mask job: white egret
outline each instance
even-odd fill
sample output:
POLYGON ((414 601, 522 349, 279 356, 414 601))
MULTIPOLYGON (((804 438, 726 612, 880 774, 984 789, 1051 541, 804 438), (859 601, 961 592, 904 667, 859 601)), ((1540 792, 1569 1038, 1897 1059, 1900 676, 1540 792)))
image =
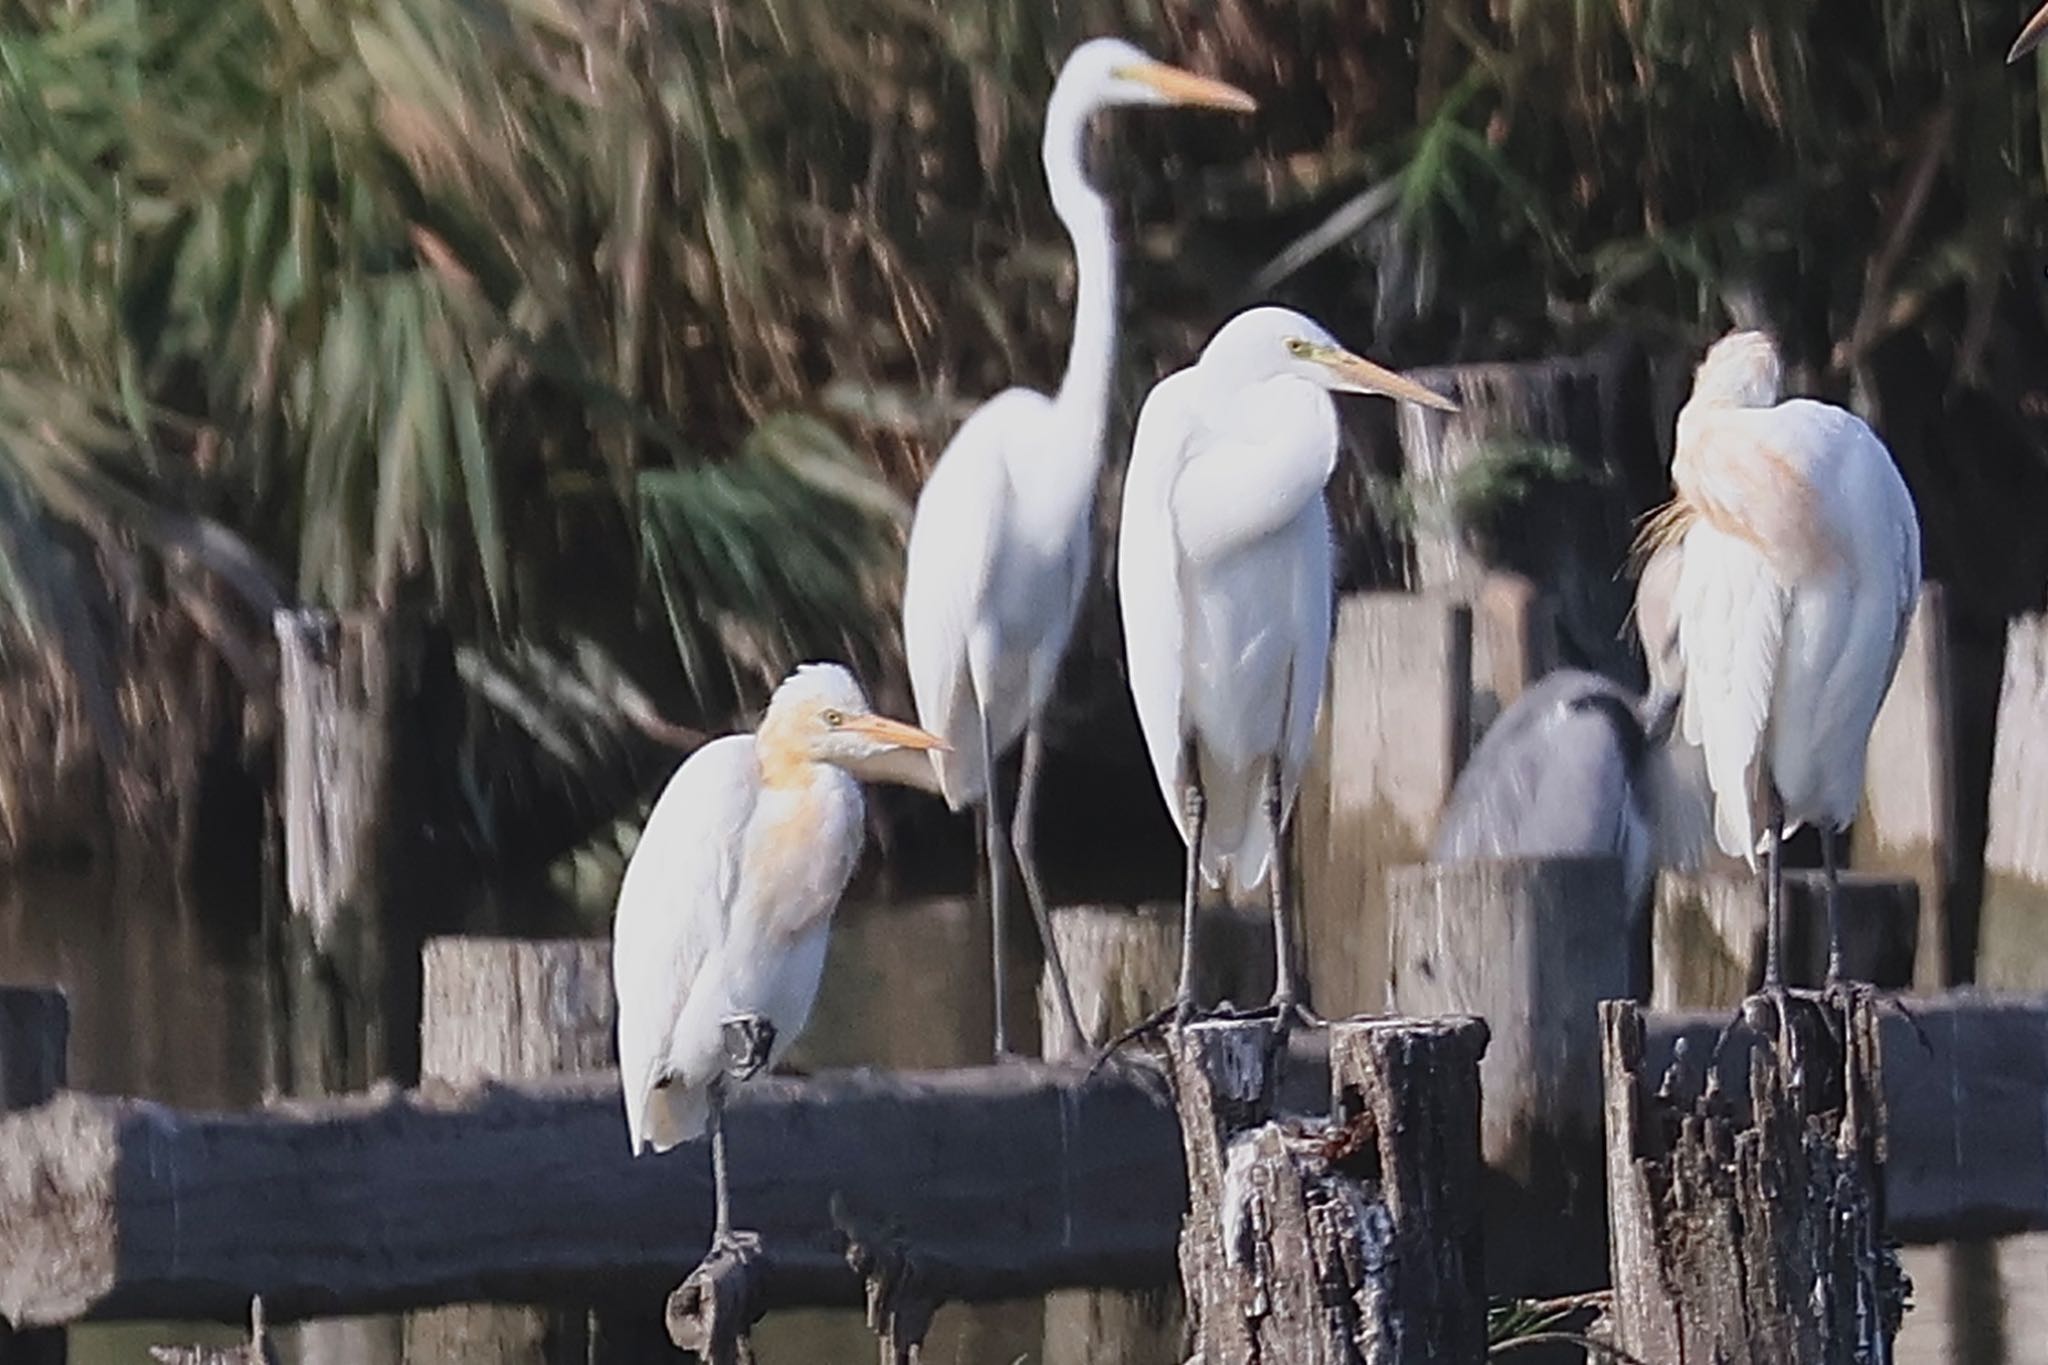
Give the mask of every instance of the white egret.
POLYGON ((1215 334, 1194 364, 1158 381, 1141 408, 1123 498, 1117 569, 1129 682, 1155 775, 1187 845, 1182 963, 1174 1017, 1184 1023, 1193 1013, 1195 907, 1201 880, 1218 887, 1227 875, 1241 892, 1267 880, 1277 956, 1273 1009, 1283 1029, 1297 1011, 1290 951, 1282 833, 1307 761, 1325 674, 1332 623, 1333 545, 1323 489, 1335 466, 1339 432, 1332 392, 1376 394, 1450 411, 1452 402, 1343 349, 1313 320, 1283 308, 1258 307, 1236 315, 1215 334))
POLYGON ((2022 29, 2009 52, 2008 63, 2016 61, 2039 45, 2048 34, 2048 4, 2039 9, 2022 29))
POLYGON ((1828 983, 1841 971, 1834 835, 1851 822, 1861 799, 1869 735, 1902 651, 1921 573, 1920 532, 1914 504, 1886 446, 1863 420, 1832 404, 1805 399, 1779 400, 1782 368, 1774 341, 1758 331, 1735 331, 1711 346, 1696 372, 1692 393, 1678 416, 1672 471, 1675 496, 1645 532, 1652 549, 1678 545, 1677 580, 1669 608, 1682 682, 1681 734, 1703 749, 1719 848, 1755 867, 1760 843, 1766 858, 1767 989, 1782 981, 1782 839, 1801 823, 1817 827, 1823 848, 1829 934, 1828 983))
POLYGON ((993 923, 994 1051, 1007 1056, 1006 899, 1002 846, 1004 823, 994 775, 998 761, 1023 734, 1025 743, 1010 836, 1067 1025, 1083 1038, 1051 931, 1031 847, 1035 791, 1043 752, 1037 719, 1052 691, 1088 577, 1092 509, 1101 461, 1116 338, 1116 275, 1111 215, 1082 168, 1082 143, 1092 113, 1118 105, 1189 105, 1250 112, 1256 103, 1239 89, 1160 63, 1125 41, 1098 38, 1075 49, 1059 73, 1047 109, 1041 154, 1053 205, 1072 241, 1077 264, 1077 295, 1067 370, 1056 395, 1013 386, 990 399, 967 419, 942 453, 919 497, 909 539, 903 609, 904 645, 920 723, 950 743, 932 758, 949 808, 981 804, 993 923))
POLYGON ((651 812, 623 878, 612 931, 621 1081, 633 1154, 651 1146, 658 1153, 710 1130, 716 1207, 715 1244, 732 1242, 721 1115, 726 1077, 744 1081, 781 1057, 807 1022, 823 971, 829 922, 857 862, 865 830, 859 779, 902 750, 936 750, 942 741, 917 727, 875 715, 857 681, 838 664, 800 665, 775 691, 757 733, 725 736, 696 750, 669 781, 651 812))

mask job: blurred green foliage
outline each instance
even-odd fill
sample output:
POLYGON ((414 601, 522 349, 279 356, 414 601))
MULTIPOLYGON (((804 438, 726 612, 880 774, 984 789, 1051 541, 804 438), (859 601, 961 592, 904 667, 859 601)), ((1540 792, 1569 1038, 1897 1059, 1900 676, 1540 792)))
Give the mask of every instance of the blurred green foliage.
MULTIPOLYGON (((257 692, 269 608, 288 599, 355 607, 425 597, 470 641, 509 643, 577 630, 659 676, 692 720, 718 724, 755 703, 795 657, 834 653, 892 687, 899 539, 921 473, 968 405, 1010 382, 1055 383, 1065 344, 1072 268, 1038 170, 1039 113, 1059 59, 1081 37, 1112 31, 1256 92, 1255 120, 1135 112, 1104 121, 1096 162, 1125 227, 1127 335, 1115 443, 1148 380, 1185 357, 1228 309, 1264 296, 1299 304, 1394 363, 1518 357, 1582 347, 1623 328, 1687 352, 1733 320, 1780 329, 1799 381, 1889 417, 1938 562, 2042 479, 2044 66, 2001 64, 2019 8, 1998 0, 1081 0, 133 0, 0 0, 0 583, 17 667, 57 667, 86 695, 105 696, 124 665, 119 620, 150 610, 180 615, 257 692), (1961 420, 1980 459, 1937 492, 1938 435, 1961 420)), ((2039 551, 1996 572, 2048 574, 2039 551)))

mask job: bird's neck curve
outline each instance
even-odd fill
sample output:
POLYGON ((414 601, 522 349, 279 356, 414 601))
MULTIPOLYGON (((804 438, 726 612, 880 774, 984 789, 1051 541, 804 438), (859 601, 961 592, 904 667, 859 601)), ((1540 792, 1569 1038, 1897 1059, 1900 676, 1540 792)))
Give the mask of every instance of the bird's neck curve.
POLYGON ((1116 352, 1117 271, 1113 225, 1108 204, 1087 180, 1083 153, 1093 102, 1080 88, 1056 86, 1048 106, 1042 156, 1053 206, 1068 233, 1076 256, 1077 288, 1072 332, 1065 373, 1053 402, 1063 432, 1062 448, 1046 453, 1054 460, 1084 466, 1090 475, 1099 468, 1116 352))
POLYGON ((814 779, 818 765, 804 747, 772 717, 764 720, 755 735, 755 752, 763 787, 774 790, 793 790, 805 786, 814 779))

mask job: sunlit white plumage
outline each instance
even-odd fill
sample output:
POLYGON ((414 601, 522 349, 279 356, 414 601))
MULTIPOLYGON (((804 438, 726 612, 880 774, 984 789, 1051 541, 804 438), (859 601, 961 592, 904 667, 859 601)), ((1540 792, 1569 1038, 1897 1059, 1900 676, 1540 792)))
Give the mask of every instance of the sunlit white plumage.
MULTIPOLYGON (((1056 395, 1020 388, 1005 389, 973 413, 946 447, 920 494, 908 545, 903 621, 905 651, 920 723, 948 740, 949 750, 932 756, 944 797, 954 810, 988 800, 992 765, 1032 726, 1053 688, 1088 577, 1092 502, 1099 473, 1115 351, 1115 252, 1109 208, 1086 180, 1081 147, 1091 114, 1109 106, 1183 104, 1248 111, 1255 106, 1242 91, 1158 63, 1127 42, 1103 38, 1078 46, 1064 65, 1048 102, 1042 158, 1055 210, 1070 234, 1076 255, 1077 295, 1068 367, 1056 395)), ((1037 758, 1035 730, 1027 742, 1013 841, 1067 1005, 1031 863, 1028 823, 1037 758)), ((990 802, 986 849, 996 918, 998 1053, 1006 1048, 1001 963, 1004 880, 1000 863, 1001 812, 990 802)))
POLYGON ((2016 61, 2039 45, 2048 35, 2048 5, 2043 5, 2031 18, 2020 32, 2008 54, 2008 62, 2016 61))
POLYGON ((858 859, 865 827, 858 775, 896 749, 929 747, 937 741, 919 729, 875 716, 854 677, 837 665, 800 666, 775 692, 757 734, 724 736, 695 752, 672 777, 650 814, 622 882, 612 935, 621 1079, 632 1151, 663 1151, 704 1132, 711 1087, 725 1063, 724 1020, 749 1015, 765 1018, 776 1029, 770 1064, 789 1048, 806 1023, 821 980, 829 921, 858 859))
MULTIPOLYGON (((1192 916, 1193 870, 1213 887, 1228 877, 1240 891, 1270 880, 1282 992, 1290 992, 1275 842, 1306 767, 1327 660, 1332 615, 1333 549, 1323 489, 1335 466, 1339 433, 1331 391, 1378 393, 1449 410, 1444 398, 1345 351, 1317 323, 1288 309, 1265 307, 1241 312, 1217 332, 1194 364, 1159 381, 1142 407, 1124 488, 1118 554, 1118 582, 1129 682, 1154 774, 1191 854, 1185 914, 1192 916), (1277 778, 1277 812, 1269 807, 1269 785, 1277 778)), ((1184 954, 1182 1007, 1191 986, 1184 954)))
POLYGON ((1869 733, 1897 666, 1921 575, 1920 532, 1912 499, 1885 446, 1863 420, 1834 405, 1806 399, 1779 401, 1780 371, 1775 345, 1761 333, 1737 331, 1710 347, 1679 420, 1673 463, 1674 503, 1655 534, 1680 548, 1670 611, 1684 694, 1679 726, 1684 740, 1701 748, 1714 801, 1716 841, 1723 851, 1754 863, 1760 840, 1776 840, 1802 822, 1832 834, 1851 822, 1861 798, 1869 733), (1766 814, 1772 790, 1783 804, 1783 824, 1772 830, 1766 814))

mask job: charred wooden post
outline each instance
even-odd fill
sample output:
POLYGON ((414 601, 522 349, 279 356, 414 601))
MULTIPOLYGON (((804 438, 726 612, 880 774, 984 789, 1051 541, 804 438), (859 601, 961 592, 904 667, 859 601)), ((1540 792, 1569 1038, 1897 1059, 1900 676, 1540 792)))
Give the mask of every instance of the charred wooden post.
MULTIPOLYGON (((1760 883, 1749 875, 1712 872, 1689 876, 1666 873, 1659 877, 1653 916, 1653 963, 1650 1002, 1655 1009, 1734 1007, 1761 984, 1765 942, 1764 907, 1760 883)), ((1913 981, 1921 916, 1918 883, 1902 877, 1845 871, 1840 883, 1845 976, 1886 989, 1907 989, 1913 981)), ((1824 880, 1818 869, 1786 871, 1786 978, 1793 985, 1817 985, 1824 979, 1827 949, 1824 880)))
POLYGON ((1780 1031, 1777 1011, 1759 996, 1746 1006, 1746 1023, 1711 1070, 1706 1056, 1682 1053, 1661 1078, 1644 1071, 1644 1027, 1633 1001, 1602 1005, 1614 1296, 1614 1344, 1643 1360, 1679 1365, 1855 1365, 1888 1359, 1911 1288, 1885 1235, 1885 1110, 1876 1004, 1868 991, 1789 994, 1780 1031))
POLYGON ((1387 867, 1421 860, 1468 750, 1473 621, 1470 607, 1440 597, 1362 592, 1340 602, 1318 742, 1298 805, 1295 823, 1310 1000, 1330 1018, 1380 1010, 1385 1004, 1388 960, 1384 875, 1387 867))
MULTIPOLYGON (((1066 906, 1052 911, 1054 936, 1067 971, 1081 1023, 1093 1038, 1107 1040, 1171 1003, 1178 976, 1181 906, 1162 902, 1133 907, 1066 906)), ((1128 1361, 1181 1360, 1186 1321, 1177 1294, 1170 1287, 1145 1290, 1064 1290, 1047 1295, 1042 1358, 1046 1365, 1123 1365, 1128 1361)), ((1240 1000, 1260 999, 1272 987, 1270 970, 1261 983, 1240 986, 1226 979, 1239 969, 1270 961, 1269 933, 1258 946, 1242 942, 1243 920, 1221 911, 1197 926, 1202 942, 1213 949, 1197 961, 1204 978, 1197 986, 1203 1000, 1229 994, 1240 1000), (1225 940, 1235 930, 1240 941, 1225 940)), ((1084 1051, 1081 1041, 1069 1037, 1047 972, 1042 973, 1039 994, 1041 1036, 1048 1061, 1080 1059, 1084 1051)))
POLYGON ((1181 1235, 1181 1273, 1195 1340, 1190 1359, 1209 1365, 1349 1360, 1476 1365, 1485 1355, 1485 1306, 1478 1187, 1479 1059, 1485 1048, 1486 1027, 1477 1020, 1348 1020, 1329 1029, 1331 1104, 1326 1120, 1280 1122, 1274 1113, 1275 1061, 1270 1025, 1210 1020, 1175 1035, 1170 1048, 1189 1176, 1190 1207, 1181 1235))
POLYGON ((1415 371, 1422 381, 1456 397, 1460 411, 1449 414, 1404 405, 1397 409, 1401 461, 1416 515, 1410 532, 1413 547, 1412 588, 1471 596, 1488 569, 1510 570, 1527 577, 1554 606, 1557 626, 1597 670, 1617 674, 1628 666, 1622 630, 1629 604, 1629 588, 1612 570, 1626 558, 1639 505, 1630 494, 1627 468, 1656 446, 1642 354, 1631 348, 1615 348, 1587 355, 1521 363, 1468 364, 1415 371))
MULTIPOLYGON (((451 936, 427 941, 422 956, 421 1071, 424 1085, 469 1086, 488 1081, 527 1080, 607 1069, 611 1062, 613 1009, 608 943, 603 940, 524 941, 451 936)), ((510 1365, 578 1365, 593 1358, 593 1314, 582 1309, 460 1304, 409 1314, 404 1325, 404 1357, 420 1362, 506 1362, 510 1365)))
POLYGON ((1496 1294, 1559 1296, 1605 1283, 1607 1246, 1598 1004, 1605 999, 1638 997, 1645 985, 1633 978, 1643 956, 1633 940, 1645 930, 1625 893, 1619 859, 1606 857, 1493 860, 1399 867, 1388 873, 1392 955, 1392 1011, 1417 1018, 1466 1013, 1486 1019, 1489 1039, 1479 1075, 1485 1098, 1480 1144, 1486 1165, 1487 1285, 1496 1294))
MULTIPOLYGON (((66 1082, 70 1023, 68 1002, 62 990, 53 988, 0 986, 0 1113, 31 1109, 51 1099, 66 1082)), ((66 1335, 62 1329, 18 1331, 0 1314, 0 1365, 63 1365, 67 1355, 66 1335)))
POLYGON ((1922 587, 1895 678, 1876 719, 1868 749, 1863 808, 1853 828, 1851 861, 1859 870, 1909 878, 1919 886, 1919 920, 1912 986, 1920 994, 1935 994, 1959 979, 1948 916, 1957 876, 1955 841, 1956 787, 1945 600, 1940 585, 1929 583, 1922 587))
POLYGON ((2048 615, 2016 618, 2009 627, 1998 711, 1988 816, 1984 887, 1974 980, 1993 990, 2040 990, 2048 987, 2048 615))

